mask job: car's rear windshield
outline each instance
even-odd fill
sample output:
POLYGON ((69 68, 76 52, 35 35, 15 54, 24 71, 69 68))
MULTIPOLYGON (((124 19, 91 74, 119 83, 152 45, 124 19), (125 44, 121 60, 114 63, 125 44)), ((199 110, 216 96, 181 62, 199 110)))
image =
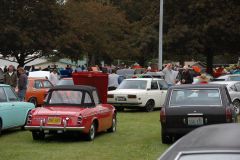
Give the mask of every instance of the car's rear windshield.
POLYGON ((170 100, 170 105, 168 106, 210 106, 208 105, 214 106, 218 106, 222 105, 221 97, 219 89, 174 89, 172 92, 170 100))
POLYGON ((147 83, 147 81, 145 80, 125 80, 119 85, 118 89, 146 89, 147 83))
MULTIPOLYGON (((82 104, 82 100, 83 98, 84 92, 80 91, 66 90, 54 90, 56 91, 52 91, 48 101, 48 104, 53 104, 51 105, 58 104, 65 104, 80 105, 82 104)), ((88 100, 91 101, 91 100, 92 99, 88 100)))

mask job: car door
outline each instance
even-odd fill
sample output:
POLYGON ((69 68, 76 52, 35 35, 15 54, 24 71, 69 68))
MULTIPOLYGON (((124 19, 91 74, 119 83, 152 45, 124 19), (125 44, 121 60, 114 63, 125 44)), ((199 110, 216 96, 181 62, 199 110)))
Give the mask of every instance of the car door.
POLYGON ((164 80, 158 80, 158 84, 161 91, 160 94, 161 92, 160 105, 162 106, 164 104, 166 96, 168 89, 168 85, 166 81, 164 80))
POLYGON ((13 107, 11 102, 8 102, 8 100, 5 92, 3 87, 0 87, 0 116, 2 120, 2 127, 3 129, 13 127, 15 123, 16 119, 16 118, 13 113, 12 110, 13 107))
POLYGON ((151 83, 151 87, 149 91, 148 89, 147 95, 148 93, 148 97, 146 98, 151 99, 153 99, 155 103, 155 107, 160 107, 161 105, 160 106, 161 102, 160 104, 161 100, 161 93, 160 89, 158 85, 158 82, 156 80, 152 80, 151 83))
POLYGON ((8 102, 12 107, 12 111, 11 111, 13 115, 14 122, 14 126, 20 126, 24 125, 26 120, 27 110, 26 105, 25 107, 21 101, 20 103, 16 95, 12 89, 11 87, 4 87, 5 92, 7 96, 8 102))

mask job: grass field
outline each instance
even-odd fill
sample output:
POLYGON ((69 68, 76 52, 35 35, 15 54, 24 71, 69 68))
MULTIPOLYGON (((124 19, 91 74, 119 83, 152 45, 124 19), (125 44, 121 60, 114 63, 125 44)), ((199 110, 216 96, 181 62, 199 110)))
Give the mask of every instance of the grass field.
POLYGON ((44 141, 32 141, 31 132, 27 131, 21 131, 17 129, 3 132, 3 134, 0 138, 0 160, 56 160, 64 160, 69 159, 74 160, 78 160, 82 159, 87 160, 133 160, 150 160, 155 159, 170 146, 161 143, 160 132, 159 111, 149 112, 151 113, 141 112, 127 111, 118 113, 118 127, 116 133, 103 133, 97 136, 93 142, 87 142, 83 140, 76 140, 70 136, 70 137, 63 136, 63 135, 47 137, 44 141))

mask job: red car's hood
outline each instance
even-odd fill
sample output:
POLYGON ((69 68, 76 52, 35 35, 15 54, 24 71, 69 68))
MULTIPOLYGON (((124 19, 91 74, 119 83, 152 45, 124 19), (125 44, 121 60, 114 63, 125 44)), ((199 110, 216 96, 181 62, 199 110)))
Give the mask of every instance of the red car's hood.
POLYGON ((77 107, 73 106, 75 107, 67 106, 55 106, 47 107, 48 106, 44 107, 36 108, 36 110, 33 115, 39 115, 37 116, 43 115, 41 116, 48 115, 54 115, 59 116, 64 115, 73 116, 77 116, 82 112, 88 108, 77 107))

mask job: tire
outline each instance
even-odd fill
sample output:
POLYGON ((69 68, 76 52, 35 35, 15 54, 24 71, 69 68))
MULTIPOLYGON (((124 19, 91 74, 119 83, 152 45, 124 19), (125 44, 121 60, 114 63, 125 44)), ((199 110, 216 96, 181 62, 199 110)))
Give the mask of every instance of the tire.
POLYGON ((172 137, 168 135, 163 131, 161 133, 162 143, 164 144, 168 144, 172 143, 172 137))
POLYGON ((87 140, 89 141, 93 141, 96 135, 96 124, 93 122, 90 127, 89 131, 86 137, 87 140))
POLYGON ((33 140, 43 140, 45 137, 45 133, 41 131, 37 132, 36 131, 32 131, 32 136, 33 140))
POLYGON ((37 106, 37 99, 33 97, 29 99, 29 102, 34 104, 36 108, 37 106))
POLYGON ((106 131, 111 132, 116 132, 117 126, 117 121, 116 116, 114 113, 112 120, 112 126, 106 131))
POLYGON ((154 100, 148 100, 145 106, 145 110, 146 112, 150 112, 154 110, 155 103, 154 100))
POLYGON ((240 113, 240 101, 238 100, 234 100, 233 102, 235 111, 237 115, 240 113))

